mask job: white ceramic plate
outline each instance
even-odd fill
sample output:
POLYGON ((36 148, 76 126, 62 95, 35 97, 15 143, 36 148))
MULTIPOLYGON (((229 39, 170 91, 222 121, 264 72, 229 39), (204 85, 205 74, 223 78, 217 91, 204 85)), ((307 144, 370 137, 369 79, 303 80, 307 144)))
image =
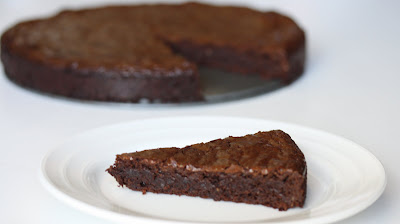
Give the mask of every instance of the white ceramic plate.
POLYGON ((77 136, 49 153, 42 161, 42 181, 47 189, 59 199, 76 208, 100 217, 119 222, 139 221, 140 223, 189 221, 194 222, 228 222, 287 223, 291 222, 302 223, 323 223, 337 221, 358 213, 373 203, 382 193, 387 183, 383 166, 369 151, 350 141, 324 132, 303 127, 279 122, 241 118, 211 117, 181 117, 144 120, 110 126, 90 131, 77 136), (117 182, 105 171, 114 161, 116 154, 153 148, 175 146, 180 147, 191 144, 229 136, 237 136, 279 128, 290 134, 305 155, 308 167, 308 189, 305 207, 290 209, 285 212, 259 205, 251 205, 229 202, 216 202, 212 200, 193 197, 156 194, 149 193, 145 195, 118 186, 117 182))

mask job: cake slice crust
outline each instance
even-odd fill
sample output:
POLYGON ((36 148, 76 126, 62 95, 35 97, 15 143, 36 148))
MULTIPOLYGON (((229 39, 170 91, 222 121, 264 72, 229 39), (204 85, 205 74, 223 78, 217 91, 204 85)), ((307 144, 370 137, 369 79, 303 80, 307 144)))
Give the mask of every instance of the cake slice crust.
POLYGON ((115 164, 107 170, 117 181, 121 185, 137 191, 192 196, 198 196, 204 198, 211 198, 217 201, 230 201, 264 205, 282 210, 286 210, 293 207, 303 207, 306 195, 307 169, 305 159, 303 154, 289 135, 279 130, 274 130, 267 132, 259 132, 255 134, 241 137, 229 137, 192 145, 181 148, 161 148, 117 155, 115 164))

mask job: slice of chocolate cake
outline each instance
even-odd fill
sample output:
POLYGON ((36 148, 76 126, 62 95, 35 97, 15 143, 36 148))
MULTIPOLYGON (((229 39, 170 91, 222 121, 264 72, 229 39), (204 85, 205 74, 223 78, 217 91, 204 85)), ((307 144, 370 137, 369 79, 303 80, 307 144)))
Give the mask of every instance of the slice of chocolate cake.
POLYGON ((303 72, 305 56, 305 34, 292 19, 274 12, 261 12, 242 7, 215 6, 196 3, 185 3, 173 5, 162 4, 123 6, 115 6, 62 12, 50 18, 22 22, 8 29, 1 37, 1 57, 7 77, 19 85, 47 93, 88 100, 128 102, 138 102, 144 99, 154 102, 176 102, 199 101, 204 99, 197 66, 205 66, 238 73, 259 75, 266 79, 278 80, 285 84, 292 82, 303 72))
POLYGON ((275 130, 267 132, 259 132, 255 134, 241 137, 229 137, 192 145, 181 148, 161 148, 117 155, 115 164, 106 170, 117 180, 120 185, 138 191, 180 195, 197 196, 204 198, 211 198, 217 201, 221 200, 226 201, 241 202, 251 204, 259 204, 283 210, 295 207, 303 207, 306 196, 307 169, 304 155, 288 134, 279 130, 275 130))

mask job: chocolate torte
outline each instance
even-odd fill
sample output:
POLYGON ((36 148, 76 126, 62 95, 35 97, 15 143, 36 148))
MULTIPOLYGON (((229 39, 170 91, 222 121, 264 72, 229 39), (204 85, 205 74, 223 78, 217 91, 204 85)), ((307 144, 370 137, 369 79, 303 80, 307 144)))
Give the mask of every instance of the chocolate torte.
POLYGON ((229 137, 192 145, 181 148, 161 148, 117 155, 115 164, 106 170, 116 179, 120 186, 124 186, 136 191, 149 192, 203 197, 217 200, 239 202, 251 204, 259 204, 283 210, 295 207, 303 207, 306 198, 307 172, 305 157, 298 147, 288 134, 280 130, 275 130, 267 132, 259 132, 255 134, 241 137, 229 137))
POLYGON ((1 57, 7 77, 19 85, 47 93, 88 100, 130 102, 137 102, 143 99, 160 102, 176 102, 199 101, 204 99, 199 81, 198 66, 204 66, 244 74, 257 74, 266 79, 278 80, 285 84, 289 84, 303 73, 305 54, 305 35, 302 29, 291 19, 275 12, 263 12, 241 7, 217 6, 194 3, 160 4, 106 7, 62 12, 49 18, 22 22, 8 29, 1 37, 1 57))

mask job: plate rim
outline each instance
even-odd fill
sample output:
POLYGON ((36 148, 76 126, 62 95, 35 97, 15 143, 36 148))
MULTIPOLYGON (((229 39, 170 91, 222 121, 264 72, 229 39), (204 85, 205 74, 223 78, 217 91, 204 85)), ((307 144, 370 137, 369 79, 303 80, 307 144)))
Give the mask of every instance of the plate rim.
MULTIPOLYGON (((221 116, 197 115, 195 116, 164 116, 152 118, 139 119, 116 123, 93 128, 73 135, 54 147, 45 154, 41 161, 39 172, 39 178, 42 185, 52 196, 71 207, 77 210, 83 211, 88 214, 108 220, 122 222, 130 222, 134 219, 143 223, 152 223, 156 222, 171 223, 181 223, 186 221, 176 220, 172 220, 148 216, 137 216, 126 214, 116 212, 95 206, 80 200, 66 193, 57 187, 55 183, 50 178, 46 169, 46 165, 50 156, 59 151, 68 143, 88 135, 94 134, 101 131, 130 126, 136 124, 160 121, 166 122, 170 120, 200 119, 207 120, 217 119, 249 121, 256 122, 262 122, 266 124, 280 125, 296 129, 304 130, 324 135, 342 140, 355 146, 364 153, 367 153, 369 157, 373 158, 379 167, 383 176, 382 186, 375 192, 374 197, 368 198, 368 203, 364 203, 363 206, 359 206, 339 212, 334 213, 336 218, 332 219, 332 215, 312 218, 312 219, 282 221, 275 222, 277 223, 322 223, 327 221, 332 222, 336 222, 350 217, 361 212, 370 206, 381 197, 387 186, 387 173, 384 166, 377 156, 364 147, 350 140, 339 135, 330 133, 326 131, 294 123, 291 123, 278 120, 273 120, 258 118, 253 118, 241 116, 221 116)), ((259 220, 261 221, 245 222, 246 223, 276 223, 272 220, 259 220)), ((205 223, 203 222, 191 221, 191 223, 205 223)), ((220 222, 211 222, 214 223, 222 223, 220 222)))

